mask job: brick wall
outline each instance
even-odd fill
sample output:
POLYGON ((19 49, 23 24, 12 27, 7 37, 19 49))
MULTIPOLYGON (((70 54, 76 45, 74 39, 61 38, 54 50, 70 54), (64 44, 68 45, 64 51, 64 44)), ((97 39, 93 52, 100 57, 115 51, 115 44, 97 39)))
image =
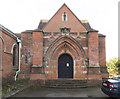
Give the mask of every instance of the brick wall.
POLYGON ((99 54, 98 41, 98 33, 96 32, 89 32, 88 35, 88 48, 89 50, 88 51, 89 55, 88 53, 89 61, 89 66, 99 66, 99 54))
POLYGON ((109 75, 107 71, 106 60, 106 47, 105 40, 105 36, 99 36, 99 60, 100 70, 102 74, 102 77, 108 77, 109 75))
POLYGON ((33 65, 35 65, 42 66, 43 64, 42 65, 43 57, 43 33, 41 32, 33 32, 33 65))
POLYGON ((105 37, 101 37, 100 35, 99 40, 99 65, 102 66, 106 66, 106 52, 105 41, 105 37))
POLYGON ((16 71, 16 68, 19 68, 17 66, 13 66, 13 48, 16 43, 17 46, 17 43, 16 38, 9 34, 9 33, 2 29, 0 29, 1 35, 0 36, 3 38, 0 38, 0 42, 2 47, 1 53, 2 52, 1 56, 2 60, 1 67, 2 75, 3 79, 4 77, 8 77, 8 76, 12 75, 13 79, 16 71))
POLYGON ((21 52, 21 71, 19 77, 22 78, 30 78, 30 75, 31 67, 33 63, 33 57, 32 42, 32 33, 30 32, 25 32, 27 31, 23 32, 22 31, 21 36, 22 40, 21 38, 22 45, 21 52), (25 62, 25 58, 27 57, 27 62, 25 62))

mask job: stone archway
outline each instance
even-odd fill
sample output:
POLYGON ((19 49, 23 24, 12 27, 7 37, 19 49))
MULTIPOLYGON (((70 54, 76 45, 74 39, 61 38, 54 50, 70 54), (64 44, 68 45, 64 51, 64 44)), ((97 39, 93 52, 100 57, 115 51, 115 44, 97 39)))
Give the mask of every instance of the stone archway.
POLYGON ((46 70, 45 68, 47 75, 46 73, 46 78, 51 79, 58 79, 59 77, 58 70, 58 66, 59 62, 58 64, 59 57, 63 54, 67 54, 71 56, 73 60, 73 79, 77 77, 78 78, 80 78, 76 76, 78 76, 77 71, 80 71, 80 69, 82 70, 80 66, 82 66, 86 68, 84 63, 86 58, 85 52, 84 51, 81 45, 74 39, 70 36, 65 36, 67 35, 63 36, 62 36, 56 39, 49 47, 46 53, 45 59, 46 59, 45 63, 44 63, 46 66, 46 70))

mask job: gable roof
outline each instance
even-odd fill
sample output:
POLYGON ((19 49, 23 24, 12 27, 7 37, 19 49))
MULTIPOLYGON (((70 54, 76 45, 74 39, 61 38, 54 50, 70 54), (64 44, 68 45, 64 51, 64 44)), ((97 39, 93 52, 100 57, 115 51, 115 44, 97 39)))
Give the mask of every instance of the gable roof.
POLYGON ((85 26, 88 31, 91 30, 91 27, 88 21, 86 20, 81 20, 81 21, 84 26, 84 28, 85 26))
POLYGON ((39 29, 43 29, 44 27, 48 22, 48 20, 41 20, 38 26, 39 29))
POLYGON ((100 37, 106 37, 106 35, 100 34, 97 35, 100 37))
MULTIPOLYGON (((90 24, 89 24, 88 20, 81 20, 81 21, 85 28, 89 31, 98 31, 96 30, 91 28, 90 24)), ((45 20, 41 20, 38 26, 39 29, 43 29, 48 22, 48 20, 43 21, 45 20)))
POLYGON ((83 26, 87 31, 98 31, 96 30, 91 28, 91 27, 88 21, 86 20, 79 20, 75 14, 71 11, 65 3, 59 8, 59 9, 48 22, 48 20, 41 20, 38 26, 39 29, 44 29, 49 23, 53 18, 63 7, 64 6, 66 6, 68 9, 76 18, 83 26))
POLYGON ((43 30, 47 25, 53 18, 63 7, 64 6, 68 8, 68 9, 76 18, 83 26, 87 31, 86 27, 82 24, 82 23, 77 17, 69 8, 69 7, 64 3, 59 9, 53 16, 47 23, 47 24, 44 25, 43 30))
POLYGON ((41 20, 38 26, 39 29, 43 29, 48 22, 49 21, 45 22, 44 22, 41 20))

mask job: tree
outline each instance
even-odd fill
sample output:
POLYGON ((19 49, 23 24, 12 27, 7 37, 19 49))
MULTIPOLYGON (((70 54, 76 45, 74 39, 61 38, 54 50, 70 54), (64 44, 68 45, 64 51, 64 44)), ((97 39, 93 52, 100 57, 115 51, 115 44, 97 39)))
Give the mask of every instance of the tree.
POLYGON ((117 62, 116 65, 118 69, 118 74, 120 74, 120 59, 119 57, 117 62))
POLYGON ((109 73, 116 74, 120 74, 120 58, 119 60, 116 56, 115 58, 111 59, 107 62, 107 68, 109 73))

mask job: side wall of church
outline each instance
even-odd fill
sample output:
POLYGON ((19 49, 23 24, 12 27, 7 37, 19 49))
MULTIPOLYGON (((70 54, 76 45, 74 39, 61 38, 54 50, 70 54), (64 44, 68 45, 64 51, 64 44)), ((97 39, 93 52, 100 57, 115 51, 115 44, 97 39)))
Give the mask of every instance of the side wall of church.
POLYGON ((1 54, 1 58, 0 62, 1 60, 0 67, 0 72, 2 72, 2 77, 5 78, 9 78, 9 76, 13 77, 14 78, 15 73, 18 67, 18 64, 17 66, 13 66, 13 49, 15 45, 18 46, 17 42, 15 37, 14 37, 4 30, 0 28, 0 35, 1 33, 0 38, 0 45, 1 49, 0 47, 2 53, 1 54))

